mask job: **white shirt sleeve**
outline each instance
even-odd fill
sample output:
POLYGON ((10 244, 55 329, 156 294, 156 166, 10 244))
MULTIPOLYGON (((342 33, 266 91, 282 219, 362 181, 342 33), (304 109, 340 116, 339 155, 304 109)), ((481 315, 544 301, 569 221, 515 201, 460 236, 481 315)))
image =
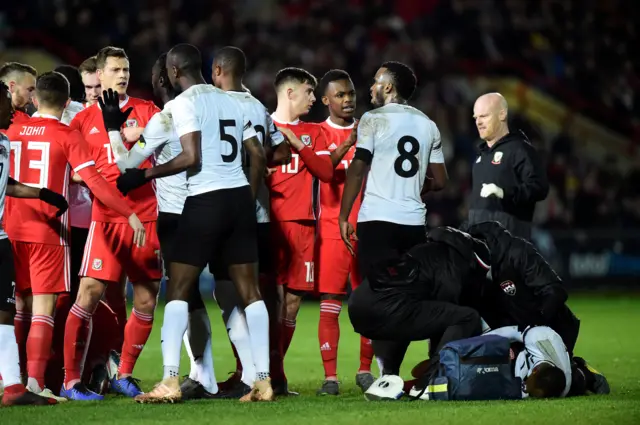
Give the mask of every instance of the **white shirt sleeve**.
POLYGON ((365 113, 360 120, 357 131, 357 137, 356 148, 362 148, 367 150, 373 154, 374 152, 375 126, 375 120, 370 113, 365 113))
POLYGON ((443 153, 442 148, 441 136, 436 124, 432 122, 433 127, 434 135, 429 161, 431 163, 443 163, 445 162, 443 153))
POLYGON ((243 121, 244 125, 243 130, 243 141, 245 141, 253 137, 256 137, 257 135, 252 123, 249 118, 245 115, 243 115, 243 121))
POLYGON ((177 133, 178 137, 194 132, 201 131, 201 126, 196 106, 194 102, 189 99, 193 98, 186 98, 183 96, 179 96, 173 100, 172 115, 173 124, 177 133))
POLYGON ((269 140, 270 146, 277 146, 284 142, 285 138, 283 134, 277 129, 269 113, 265 109, 265 113, 267 117, 267 125, 269 136, 269 140))
POLYGON ((155 150, 169 141, 173 130, 171 119, 167 114, 160 112, 153 116, 145 128, 139 141, 128 151, 123 143, 119 132, 115 131, 110 131, 109 136, 112 147, 118 168, 122 172, 129 168, 138 168, 142 162, 152 155, 155 150))

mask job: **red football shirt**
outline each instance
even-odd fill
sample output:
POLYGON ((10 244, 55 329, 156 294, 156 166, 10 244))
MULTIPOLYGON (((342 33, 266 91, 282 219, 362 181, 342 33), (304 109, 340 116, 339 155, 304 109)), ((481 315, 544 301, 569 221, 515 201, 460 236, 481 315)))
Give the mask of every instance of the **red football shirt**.
MULTIPOLYGON (((308 169, 297 152, 291 147, 291 160, 289 164, 279 166, 276 171, 267 178, 267 185, 270 190, 271 221, 315 220, 315 215, 313 209, 313 176, 308 169)), ((275 116, 271 116, 276 126, 289 128, 295 135, 318 155, 329 154, 327 140, 324 130, 319 124, 303 122, 298 120, 293 123, 283 123, 278 121, 275 116)))
MULTIPOLYGON (((319 189, 319 203, 318 225, 323 238, 328 239, 341 239, 338 221, 346 176, 348 167, 353 159, 355 152, 355 144, 349 150, 335 169, 332 181, 328 183, 320 182, 319 189)), ((320 124, 323 128, 327 137, 328 151, 332 152, 346 140, 348 139, 354 126, 341 127, 327 120, 320 124)), ((361 202, 361 196, 358 196, 353 206, 349 219, 350 223, 355 227, 361 202)))
MULTIPOLYGON (((33 117, 13 125, 6 131, 11 145, 11 177, 20 182, 29 186, 41 188, 45 187, 64 196, 69 200, 69 186, 72 169, 77 172, 94 164, 85 142, 80 134, 51 116, 33 117)), ((56 217, 57 208, 37 199, 24 199, 12 198, 8 206, 8 212, 5 216, 6 231, 10 239, 17 241, 59 245, 69 245, 69 214, 65 213, 60 217, 56 217)))
MULTIPOLYGON (((101 175, 111 184, 115 187, 117 179, 121 174, 115 162, 107 132, 104 125, 101 111, 97 103, 88 107, 76 115, 70 124, 71 128, 79 130, 89 145, 91 154, 101 175)), ((148 182, 143 186, 128 193, 126 197, 129 205, 142 222, 156 221, 157 217, 157 202, 153 182, 148 182)), ((123 111, 130 107, 134 108, 125 124, 126 127, 145 127, 153 115, 160 111, 153 102, 131 97, 129 97, 119 105, 123 111)), ((128 219, 106 207, 100 200, 94 199, 92 210, 92 220, 100 222, 121 222, 126 223, 128 219)), ((153 166, 151 159, 146 159, 139 168, 148 168, 153 166)), ((135 143, 125 143, 129 150, 135 143)))
POLYGON ((30 119, 31 118, 28 114, 24 112, 19 110, 15 110, 14 113, 12 120, 12 124, 18 124, 30 119))

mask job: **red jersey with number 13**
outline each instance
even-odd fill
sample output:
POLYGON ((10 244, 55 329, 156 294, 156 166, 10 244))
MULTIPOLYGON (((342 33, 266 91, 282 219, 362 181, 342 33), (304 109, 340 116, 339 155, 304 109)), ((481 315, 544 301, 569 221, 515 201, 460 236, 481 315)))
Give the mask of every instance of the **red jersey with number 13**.
MULTIPOLYGON (((265 180, 270 190, 271 216, 271 221, 284 221, 315 220, 315 215, 313 209, 313 176, 295 150, 291 148, 291 160, 289 164, 278 166, 276 171, 265 180)), ((300 140, 318 155, 329 154, 326 135, 320 124, 303 122, 298 120, 293 123, 281 123, 272 115, 273 120, 276 126, 289 128, 300 140)))
MULTIPOLYGON (((97 102, 78 113, 71 122, 70 127, 80 130, 91 150, 92 156, 101 175, 111 184, 115 187, 117 178, 121 174, 115 162, 108 135, 104 125, 101 110, 97 102)), ((126 198, 130 206, 142 222, 156 221, 157 217, 157 202, 153 182, 148 182, 143 186, 128 193, 126 198)), ((131 97, 120 103, 121 111, 130 107, 134 108, 123 127, 145 127, 153 115, 160 111, 153 102, 131 97)), ((92 211, 92 220, 99 222, 128 222, 126 218, 108 208, 97 199, 94 199, 92 211)), ((146 159, 139 168, 148 168, 153 166, 151 159, 146 159)), ((130 149, 136 143, 125 143, 126 148, 130 149)))
MULTIPOLYGON (((95 164, 81 135, 53 117, 45 115, 24 120, 11 126, 7 131, 11 146, 11 177, 26 185, 39 188, 47 188, 69 199, 69 186, 72 168, 77 172, 95 164)), ((69 244, 69 211, 59 217, 55 217, 58 209, 37 199, 23 199, 13 198, 8 204, 5 219, 6 230, 10 240, 65 246, 69 244)))
MULTIPOLYGON (((341 239, 338 220, 340 211, 342 197, 348 168, 352 161, 355 153, 355 144, 349 150, 335 169, 332 181, 328 183, 320 182, 319 189, 319 208, 318 221, 319 231, 323 239, 341 239)), ((328 138, 328 150, 332 152, 345 141, 349 138, 353 128, 353 124, 347 127, 341 127, 331 122, 329 117, 326 121, 320 124, 323 128, 328 138)), ((361 194, 356 199, 349 217, 349 222, 355 227, 361 202, 361 194)))

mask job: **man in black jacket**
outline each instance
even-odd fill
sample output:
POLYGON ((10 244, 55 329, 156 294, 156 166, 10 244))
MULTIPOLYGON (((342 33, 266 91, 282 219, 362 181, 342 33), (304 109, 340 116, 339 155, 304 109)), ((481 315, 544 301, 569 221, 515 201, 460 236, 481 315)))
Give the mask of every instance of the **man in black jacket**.
POLYGON ((572 354, 579 332, 580 322, 565 304, 568 297, 561 279, 530 242, 514 236, 499 223, 493 221, 473 225, 467 230, 471 236, 485 241, 491 253, 491 281, 485 285, 482 296, 468 304, 478 310, 483 318, 492 329, 514 325, 522 327, 539 325, 550 327, 561 336, 570 354, 572 354))
POLYGON ((349 317, 356 332, 373 340, 374 354, 383 361, 384 374, 398 375, 405 353, 410 341, 431 340, 431 355, 437 354, 442 346, 451 341, 479 335, 481 331, 481 321, 479 313, 470 307, 459 306, 463 293, 471 294, 480 289, 488 271, 489 254, 486 245, 455 229, 445 227, 432 230, 427 242, 416 246, 399 258, 393 259, 374 265, 364 282, 354 291, 349 300, 349 317))
POLYGON ((472 169, 472 189, 468 219, 469 225, 492 220, 500 222, 514 235, 529 239, 531 235, 531 223, 536 202, 544 200, 547 195, 549 188, 546 172, 535 149, 521 132, 510 133, 507 123, 508 107, 506 100, 499 93, 489 93, 478 98, 474 106, 474 117, 479 134, 483 141, 479 146, 479 155, 472 169))

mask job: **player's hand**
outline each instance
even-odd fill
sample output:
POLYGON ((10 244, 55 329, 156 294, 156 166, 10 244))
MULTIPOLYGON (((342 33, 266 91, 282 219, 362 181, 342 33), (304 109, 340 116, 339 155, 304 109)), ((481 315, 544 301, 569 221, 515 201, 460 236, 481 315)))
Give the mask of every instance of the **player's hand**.
POLYGON ((144 127, 126 127, 121 130, 121 134, 123 141, 131 143, 137 142, 140 138, 144 130, 144 127))
POLYGON ((266 167, 265 170, 265 178, 270 176, 277 171, 277 168, 272 168, 266 167))
POLYGON ((353 146, 356 144, 357 140, 357 131, 359 123, 359 120, 356 119, 354 122, 354 125, 349 137, 346 141, 346 142, 349 146, 353 146))
POLYGON ((493 195, 494 196, 499 197, 497 198, 502 199, 504 195, 504 193, 503 189, 499 187, 492 183, 490 184, 482 184, 482 188, 480 194, 481 197, 486 198, 493 195))
POLYGON ((144 247, 146 240, 146 234, 144 226, 135 213, 129 216, 128 221, 130 226, 134 232, 134 236, 133 241, 135 246, 140 247, 144 247))
POLYGON ((355 233, 354 227, 346 220, 339 219, 339 224, 341 237, 343 241, 346 245, 348 249, 352 256, 355 256, 355 250, 352 241, 357 241, 358 239, 355 233))
POLYGON ((127 168, 124 173, 117 178, 116 183, 118 189, 122 194, 126 196, 128 192, 137 188, 143 185, 147 182, 145 175, 145 170, 136 168, 127 168))
POLYGON ((289 128, 276 126, 279 131, 284 135, 286 140, 288 144, 298 151, 302 150, 306 146, 289 128))
POLYGON ((68 203, 64 196, 58 193, 52 191, 46 188, 41 188, 39 194, 39 199, 46 203, 58 208, 58 212, 56 213, 56 217, 60 217, 67 211, 68 207, 68 203))
POLYGON ((98 99, 101 110, 105 127, 109 131, 119 131, 122 126, 126 121, 133 108, 131 107, 124 111, 121 111, 120 106, 119 95, 111 89, 103 91, 103 97, 98 99))

